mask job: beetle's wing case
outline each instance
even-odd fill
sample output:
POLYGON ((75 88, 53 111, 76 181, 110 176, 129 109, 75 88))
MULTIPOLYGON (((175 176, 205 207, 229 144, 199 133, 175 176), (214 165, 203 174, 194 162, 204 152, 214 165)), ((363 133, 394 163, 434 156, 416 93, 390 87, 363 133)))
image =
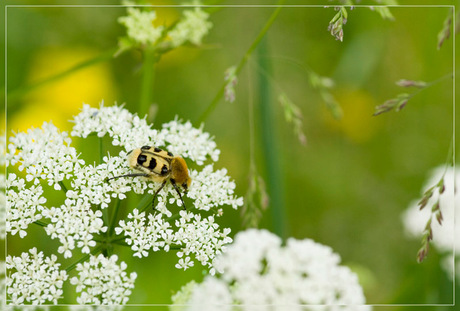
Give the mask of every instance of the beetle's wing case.
POLYGON ((143 152, 145 152, 151 154, 167 159, 169 159, 170 162, 174 156, 171 152, 166 151, 156 147, 148 146, 144 146, 139 149, 143 152))
POLYGON ((147 149, 145 146, 140 149, 136 149, 131 152, 128 157, 128 162, 130 167, 137 170, 145 173, 149 175, 148 178, 156 182, 162 182, 169 176, 170 172, 170 166, 172 158, 168 154, 166 151, 159 150, 163 152, 156 152, 157 148, 151 147, 147 149))

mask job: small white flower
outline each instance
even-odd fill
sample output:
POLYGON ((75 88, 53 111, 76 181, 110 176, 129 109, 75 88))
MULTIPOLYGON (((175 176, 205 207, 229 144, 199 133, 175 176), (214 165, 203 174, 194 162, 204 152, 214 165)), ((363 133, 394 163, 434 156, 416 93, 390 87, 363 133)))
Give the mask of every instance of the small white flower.
POLYGON ((237 234, 234 243, 228 247, 228 250, 216 259, 214 265, 219 273, 215 276, 207 276, 202 283, 187 289, 187 296, 179 294, 173 297, 173 302, 187 305, 186 310, 198 310, 198 306, 211 306, 230 310, 228 304, 242 304, 242 310, 253 310, 264 305, 272 305, 274 310, 284 310, 288 304, 290 310, 302 310, 300 305, 311 304, 321 304, 328 305, 329 310, 370 310, 370 307, 362 306, 366 301, 356 275, 349 268, 339 265, 341 258, 328 247, 308 239, 302 240, 288 239, 286 247, 281 246, 281 239, 268 231, 251 229, 237 234))
POLYGON ((123 25, 127 28, 127 34, 130 39, 139 44, 149 44, 153 45, 161 38, 164 27, 162 26, 155 27, 153 23, 156 18, 156 11, 142 11, 139 9, 131 7, 127 7, 128 15, 118 18, 118 22, 123 25))
POLYGON ((209 31, 212 27, 212 23, 208 21, 209 13, 204 12, 201 8, 197 7, 192 10, 185 10, 183 13, 183 17, 176 25, 172 30, 168 32, 168 35, 171 40, 173 47, 177 47, 185 43, 185 42, 189 42, 195 45, 200 45, 203 37, 208 34, 209 31))
POLYGON ((13 235, 19 234, 22 239, 27 235, 27 229, 30 224, 42 218, 41 212, 45 209, 43 205, 47 200, 43 197, 43 190, 41 186, 32 186, 29 188, 25 189, 25 183, 24 179, 18 177, 14 174, 9 174, 7 189, 6 206, 7 211, 6 218, 6 231, 13 235))
POLYGON ((181 258, 177 264, 174 266, 179 269, 183 269, 184 271, 190 267, 192 267, 194 264, 194 262, 190 260, 190 257, 186 257, 185 259, 181 258))
POLYGON ((118 258, 115 254, 108 258, 104 257, 102 254, 98 256, 91 256, 89 262, 79 263, 76 268, 78 272, 78 277, 74 277, 70 279, 71 284, 76 285, 76 291, 82 294, 77 299, 78 304, 115 305, 127 304, 131 291, 134 287, 134 282, 138 275, 134 273, 126 274, 126 265, 123 261, 119 266, 117 263, 118 258))
POLYGON ((43 252, 38 253, 36 248, 31 248, 28 253, 22 253, 20 257, 6 256, 6 267, 9 271, 7 279, 7 299, 14 305, 27 303, 38 304, 43 304, 50 302, 57 304, 63 293, 62 289, 63 283, 68 277, 65 270, 59 270, 60 264, 56 262, 57 258, 54 254, 50 257, 44 257, 43 252))
POLYGON ((58 238, 61 244, 57 251, 63 253, 65 258, 72 257, 72 251, 76 246, 80 248, 84 254, 90 252, 89 246, 95 246, 95 242, 91 241, 92 235, 97 233, 106 232, 107 228, 103 223, 101 211, 93 211, 87 197, 82 199, 66 199, 64 204, 59 207, 54 207, 43 211, 43 216, 50 220, 50 224, 45 229, 47 234, 53 239, 58 238))

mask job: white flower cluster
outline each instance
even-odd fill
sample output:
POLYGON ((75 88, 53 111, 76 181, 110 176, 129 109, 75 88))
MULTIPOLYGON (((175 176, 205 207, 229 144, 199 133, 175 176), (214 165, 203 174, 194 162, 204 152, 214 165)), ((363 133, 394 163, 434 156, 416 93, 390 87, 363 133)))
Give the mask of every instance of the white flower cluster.
POLYGON ((97 173, 92 166, 84 166, 85 162, 78 158, 75 148, 70 146, 71 140, 66 132, 61 133, 54 125, 45 122, 41 129, 30 130, 26 133, 19 133, 12 137, 8 146, 9 152, 7 156, 10 165, 19 164, 18 170, 26 170, 26 181, 12 173, 8 174, 7 191, 7 209, 8 207, 6 230, 14 236, 18 232, 21 238, 27 235, 26 230, 29 224, 45 217, 51 221, 46 227, 47 234, 53 239, 58 239, 62 245, 58 248, 58 253, 63 253, 66 258, 72 257, 72 251, 77 245, 85 254, 90 252, 90 246, 96 246, 93 240, 93 234, 104 232, 108 229, 103 224, 101 211, 95 211, 91 210, 91 204, 98 204, 105 208, 110 200, 110 193, 103 191, 103 179, 93 174, 97 173), (43 205, 46 201, 42 186, 38 184, 41 178, 46 180, 50 186, 54 185, 54 190, 60 190, 63 179, 70 180, 73 189, 66 191, 65 203, 60 206, 47 208, 43 205))
POLYGON ((194 128, 190 122, 183 123, 177 119, 162 125, 162 130, 152 129, 145 119, 142 119, 119 106, 105 107, 102 104, 100 109, 91 107, 85 104, 81 113, 74 118, 73 122, 75 123, 71 135, 84 138, 95 132, 99 138, 107 134, 112 138, 112 144, 115 146, 123 146, 127 152, 144 145, 161 146, 168 145, 168 151, 189 158, 200 166, 210 157, 213 161, 217 161, 220 153, 215 143, 210 136, 209 133, 203 132, 202 128, 194 128))
POLYGON ((157 17, 154 10, 147 11, 142 9, 135 8, 136 3, 129 1, 125 1, 124 4, 130 7, 127 8, 128 16, 123 16, 118 18, 118 22, 126 27, 127 31, 127 36, 120 39, 119 43, 121 51, 141 45, 161 46, 160 50, 167 51, 187 43, 197 45, 201 44, 204 36, 208 34, 210 29, 212 28, 212 24, 209 20, 209 14, 205 12, 199 7, 195 7, 194 9, 184 10, 182 16, 170 30, 166 33, 167 29, 163 26, 155 26, 154 22, 157 17))
MULTIPOLYGON (((452 275, 454 262, 452 253, 454 249, 460 249, 460 239, 454 237, 460 237, 460 225, 454 223, 454 215, 460 215, 460 197, 456 191, 456 186, 460 185, 460 170, 450 167, 440 166, 432 171, 423 189, 423 193, 429 188, 437 184, 444 175, 444 191, 441 195, 438 191, 434 192, 424 209, 419 210, 418 204, 418 200, 412 201, 407 210, 403 213, 402 218, 407 234, 412 237, 420 238, 424 230, 426 224, 431 215, 431 207, 439 200, 440 207, 443 217, 442 226, 434 218, 431 224, 433 232, 433 238, 432 243, 439 251, 445 254, 443 265, 449 275, 452 275)), ((456 268, 457 276, 460 280, 460 262, 458 262, 456 268)))
MULTIPOLYGON (((230 229, 220 230, 212 215, 206 218, 191 213, 181 212, 178 220, 166 219, 173 216, 166 203, 180 205, 180 200, 174 188, 168 183, 158 195, 155 209, 160 213, 154 216, 146 214, 136 209, 128 215, 128 221, 121 220, 115 232, 126 236, 125 242, 132 247, 135 256, 144 257, 148 255, 148 251, 169 250, 171 243, 180 248, 178 255, 182 257, 176 267, 186 269, 194 264, 188 254, 194 254, 198 261, 212 269, 212 261, 216 254, 220 253, 224 245, 232 241, 228 236, 230 229)), ((111 107, 91 108, 85 105, 83 111, 74 119, 75 125, 72 134, 84 137, 94 132, 99 136, 106 134, 112 137, 114 145, 124 146, 126 150, 146 145, 165 146, 167 150, 195 162, 198 165, 203 165, 207 159, 217 161, 220 153, 210 135, 201 129, 194 128, 190 122, 183 123, 176 119, 163 125, 160 131, 153 130, 145 121, 117 106, 111 107)), ((190 170, 192 184, 186 196, 191 199, 196 210, 208 211, 216 210, 218 217, 223 213, 221 206, 230 205, 235 209, 243 204, 242 198, 234 195, 235 183, 230 180, 225 169, 213 171, 213 165, 207 165, 201 170, 190 170)), ((121 199, 125 198, 125 193, 132 190, 137 193, 146 193, 154 194, 160 185, 141 178, 121 178, 102 183, 105 178, 127 174, 132 171, 126 163, 126 152, 121 151, 119 157, 104 157, 104 163, 94 168, 96 181, 84 193, 89 192, 99 184, 102 188, 98 191, 106 194, 107 205, 111 197, 117 196, 121 199)), ((83 176, 75 180, 89 180, 91 176, 83 176)))
POLYGON ((151 128, 145 119, 133 114, 119 106, 104 107, 102 101, 100 109, 91 107, 84 103, 81 113, 74 117, 73 121, 75 124, 70 135, 85 138, 92 133, 96 133, 98 137, 102 137, 108 134, 112 139, 113 146, 121 146, 126 147, 126 152, 147 144, 164 145, 164 139, 159 135, 157 130, 151 128))
POLYGON ((179 257, 186 256, 185 259, 180 259, 178 264, 176 264, 176 268, 187 270, 188 267, 193 266, 193 261, 190 261, 189 254, 194 253, 197 260, 201 262, 202 265, 208 265, 211 269, 211 274, 214 274, 214 270, 212 267, 214 257, 220 254, 224 248, 224 245, 232 242, 232 239, 227 235, 231 232, 229 228, 224 229, 223 232, 218 231, 219 225, 214 222, 214 217, 210 216, 206 218, 203 218, 199 215, 184 211, 180 212, 181 218, 174 223, 179 228, 174 237, 177 244, 183 246, 180 252, 177 254, 179 257))
POLYGON ((204 36, 208 34, 209 31, 212 27, 212 23, 208 21, 209 14, 205 12, 198 7, 193 10, 185 10, 183 13, 183 17, 172 30, 168 32, 168 36, 170 37, 173 47, 177 47, 187 42, 189 42, 196 45, 200 45, 204 36))
POLYGON ((182 292, 172 298, 175 304, 186 304, 191 306, 185 310, 206 310, 206 307, 219 305, 219 310, 232 310, 231 303, 241 305, 242 310, 253 310, 271 305, 271 310, 286 310, 287 305, 290 310, 306 310, 299 305, 328 305, 324 310, 370 310, 368 306, 361 306, 366 302, 357 277, 349 268, 339 265, 341 258, 328 247, 308 239, 302 240, 288 239, 286 246, 282 247, 281 239, 268 231, 251 229, 237 234, 233 243, 226 252, 216 258, 214 266, 218 272, 217 276, 207 276, 202 283, 192 287, 184 287, 190 293, 186 295, 182 292))
POLYGON ((195 201, 194 203, 196 208, 201 210, 208 211, 214 208, 225 205, 229 205, 236 209, 243 204, 243 198, 234 196, 235 183, 231 181, 225 168, 217 171, 213 171, 213 165, 210 164, 204 167, 202 171, 190 170, 190 176, 197 187, 192 187, 188 192, 187 196, 195 201))
POLYGON ((162 249, 166 251, 170 251, 171 245, 176 248, 180 246, 180 250, 177 254, 180 259, 175 268, 186 270, 194 265, 194 261, 189 256, 194 253, 196 259, 203 265, 211 268, 211 273, 213 273, 212 262, 216 255, 221 253, 225 249, 224 245, 232 242, 232 239, 228 236, 230 229, 224 229, 223 232, 218 231, 219 227, 214 221, 213 215, 203 219, 200 215, 184 211, 180 212, 180 219, 176 220, 173 227, 171 224, 163 219, 161 214, 154 215, 149 214, 146 220, 144 211, 141 213, 136 209, 128 215, 129 221, 120 221, 120 227, 115 228, 117 234, 124 233, 127 237, 125 241, 135 251, 134 256, 140 257, 144 257, 148 256, 150 250, 154 252, 162 249))
POLYGON ((163 124, 163 129, 159 135, 168 143, 168 151, 189 158, 199 165, 203 165, 204 161, 206 161, 208 156, 214 161, 218 161, 220 150, 216 149, 216 144, 212 139, 208 133, 202 131, 202 126, 198 129, 194 128, 190 122, 181 123, 176 119, 168 123, 163 124), (198 145, 200 146, 199 148, 195 147, 198 145))
POLYGON ((145 44, 149 44, 153 45, 161 38, 164 26, 155 27, 153 23, 156 18, 156 11, 142 11, 139 9, 131 7, 127 7, 128 16, 123 16, 118 18, 118 22, 123 25, 127 28, 127 35, 135 42, 143 45, 145 44))
POLYGON ((72 250, 77 246, 84 253, 90 253, 90 247, 95 247, 96 243, 93 239, 93 234, 108 231, 102 220, 102 212, 99 210, 93 211, 90 204, 87 199, 66 199, 64 204, 59 207, 52 207, 43 211, 43 215, 52 221, 45 229, 47 234, 53 239, 57 238, 61 244, 58 248, 58 253, 63 253, 65 258, 72 258, 72 250))
POLYGON ((25 168, 27 182, 39 183, 41 178, 46 180, 49 186, 53 186, 57 190, 61 190, 60 182, 71 177, 74 171, 84 164, 84 161, 78 158, 75 148, 70 146, 71 140, 66 132, 61 132, 51 123, 44 122, 41 129, 30 129, 25 133, 18 133, 14 136, 9 138, 8 151, 6 155, 7 162, 7 166, 13 166, 19 163, 18 170, 22 172, 25 168))
MULTIPOLYGON (((193 128, 190 122, 175 120, 163 125, 162 129, 154 130, 146 121, 120 107, 101 107, 97 109, 84 105, 82 112, 74 118, 73 135, 85 138, 94 133, 100 140, 104 136, 121 149, 118 156, 105 156, 100 164, 88 165, 79 158, 74 148, 70 146, 71 140, 66 133, 60 133, 52 124, 44 123, 43 128, 18 134, 10 139, 7 156, 8 164, 26 173, 9 173, 7 185, 8 200, 7 225, 8 234, 24 237, 30 224, 34 222, 45 227, 45 232, 53 239, 59 240, 60 244, 57 250, 66 258, 73 257, 75 248, 88 255, 99 241, 106 239, 115 243, 122 240, 130 245, 136 257, 145 257, 151 251, 176 249, 180 258, 175 267, 186 269, 194 264, 195 259, 212 270, 212 263, 216 255, 222 252, 231 240, 228 236, 230 229, 220 228, 214 217, 223 215, 223 205, 231 206, 235 209, 243 204, 242 199, 234 194, 235 184, 229 178, 225 169, 214 171, 211 163, 205 166, 205 162, 218 160, 219 151, 210 135, 201 129, 193 128), (188 162, 194 162, 195 169, 189 171, 193 180, 187 194, 182 194, 189 210, 180 212, 181 200, 169 182, 158 195, 153 215, 133 208, 127 219, 117 221, 117 215, 111 217, 112 223, 104 222, 103 215, 113 200, 124 200, 128 192, 132 191, 138 194, 153 194, 162 185, 143 178, 118 178, 107 182, 107 178, 132 173, 126 159, 127 151, 146 145, 150 145, 181 153, 188 162), (65 191, 65 201, 54 206, 45 206, 47 191, 65 191), (47 182, 51 187, 43 186, 40 181, 47 182), (115 234, 120 234, 121 238, 115 238, 115 234), (71 163, 65 165, 64 159, 71 163), (207 213, 203 217, 199 212, 207 213)), ((92 259, 94 267, 80 267, 79 301, 107 304, 126 303, 134 278, 123 279, 114 292, 108 291, 107 297, 96 302, 99 298, 89 281, 85 281, 87 269, 96 269, 95 264, 101 262, 98 279, 103 279, 109 260, 99 257, 92 259), (115 302, 114 294, 121 298, 115 302)), ((34 296, 20 296, 18 291, 16 300, 30 299, 31 303, 41 303, 41 298, 34 296)), ((125 269, 123 263, 120 271, 125 269)))
POLYGON ((47 302, 51 302, 55 304, 61 298, 63 293, 62 289, 63 283, 68 277, 65 270, 59 270, 60 264, 56 262, 58 258, 54 255, 45 258, 43 252, 38 253, 36 248, 31 248, 28 253, 22 253, 20 257, 6 256, 6 268, 9 270, 17 270, 7 276, 7 297, 11 304, 17 305, 21 305, 28 301, 34 304, 43 304, 47 302))
POLYGON ((82 294, 77 299, 78 304, 115 305, 126 304, 133 288, 137 274, 133 271, 129 276, 126 272, 127 265, 123 262, 119 265, 117 263, 118 258, 115 254, 108 258, 104 257, 102 254, 98 256, 91 256, 89 262, 79 263, 76 268, 79 276, 71 278, 70 283, 77 286, 76 290, 82 294))
POLYGON ((118 234, 124 233, 127 237, 125 241, 131 248, 134 252, 134 256, 140 257, 148 257, 148 250, 155 251, 159 251, 162 247, 165 251, 169 251, 170 246, 173 241, 173 230, 169 228, 171 227, 170 224, 163 219, 162 214, 153 215, 148 213, 147 220, 144 212, 140 213, 136 208, 134 211, 127 216, 130 221, 125 221, 123 220, 119 222, 120 227, 115 228, 115 232, 118 234))
POLYGON ((43 196, 43 188, 39 185, 37 186, 33 185, 28 188, 26 186, 25 180, 18 177, 13 172, 8 175, 7 205, 6 224, 6 231, 13 235, 19 234, 22 239, 27 235, 27 231, 25 231, 31 223, 42 218, 41 212, 45 209, 43 205, 47 200, 43 196))

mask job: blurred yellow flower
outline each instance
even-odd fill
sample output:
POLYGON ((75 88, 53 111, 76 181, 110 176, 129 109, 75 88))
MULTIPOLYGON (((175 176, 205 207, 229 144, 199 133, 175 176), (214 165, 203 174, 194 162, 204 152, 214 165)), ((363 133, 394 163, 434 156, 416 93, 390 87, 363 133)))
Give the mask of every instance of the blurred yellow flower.
POLYGON ((380 122, 377 118, 373 117, 374 110, 377 103, 369 94, 362 90, 344 89, 339 89, 335 95, 335 98, 340 105, 343 111, 343 117, 339 120, 332 118, 330 111, 324 109, 324 114, 325 123, 331 128, 341 132, 352 141, 356 143, 362 143, 367 141, 372 138, 379 126, 380 122))
MULTIPOLYGON (((73 124, 68 122, 72 116, 78 113, 84 102, 97 107, 101 101, 113 102, 116 97, 114 84, 108 63, 102 62, 74 72, 69 75, 34 89, 23 97, 23 106, 17 113, 7 118, 7 131, 24 131, 32 126, 40 127, 44 121, 52 121, 57 127, 63 130, 69 130, 73 124)), ((36 53, 31 62, 27 84, 31 85, 67 70, 85 61, 98 56, 100 52, 86 47, 74 47, 72 48, 44 48, 36 53)))

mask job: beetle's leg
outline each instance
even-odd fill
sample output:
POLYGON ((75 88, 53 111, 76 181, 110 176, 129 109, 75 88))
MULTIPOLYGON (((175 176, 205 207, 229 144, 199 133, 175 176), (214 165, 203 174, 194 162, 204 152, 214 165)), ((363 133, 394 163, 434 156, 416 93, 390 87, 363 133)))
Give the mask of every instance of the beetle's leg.
POLYGON ((155 193, 152 201, 152 206, 153 210, 157 210, 155 208, 155 200, 158 194, 163 188, 166 185, 167 181, 168 180, 165 180, 155 193))
POLYGON ((183 207, 184 210, 186 210, 185 204, 184 202, 181 194, 178 187, 173 179, 170 179, 171 183, 178 194, 181 200, 183 207))

